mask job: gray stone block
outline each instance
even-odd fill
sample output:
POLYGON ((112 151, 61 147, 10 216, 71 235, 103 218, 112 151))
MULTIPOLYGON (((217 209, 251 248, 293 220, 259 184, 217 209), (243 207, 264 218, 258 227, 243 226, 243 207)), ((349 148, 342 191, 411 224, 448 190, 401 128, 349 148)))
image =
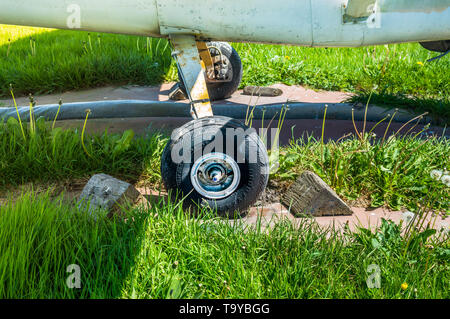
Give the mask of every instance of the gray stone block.
POLYGON ((86 184, 79 198, 79 205, 87 205, 89 202, 89 211, 92 215, 94 211, 98 211, 99 208, 104 210, 109 218, 113 213, 120 213, 120 207, 127 204, 134 205, 141 196, 139 192, 130 184, 105 174, 95 174, 86 184))
POLYGON ((352 215, 353 213, 350 207, 318 176, 312 172, 306 170, 288 190, 281 200, 283 205, 290 208, 291 213, 298 217, 307 216, 312 216, 316 217, 325 216, 352 215))
POLYGON ((279 96, 283 94, 283 92, 281 89, 268 87, 250 86, 248 86, 244 88, 243 93, 244 95, 263 96, 270 97, 274 97, 279 96))

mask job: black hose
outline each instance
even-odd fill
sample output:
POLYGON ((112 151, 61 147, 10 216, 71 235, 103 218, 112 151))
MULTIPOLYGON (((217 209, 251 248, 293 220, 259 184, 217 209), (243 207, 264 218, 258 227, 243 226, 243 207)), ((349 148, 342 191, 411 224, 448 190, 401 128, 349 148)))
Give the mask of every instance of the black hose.
MULTIPOLYGON (((62 120, 85 119, 87 109, 91 109, 90 119, 113 118, 159 117, 190 117, 190 107, 188 103, 133 100, 118 100, 114 101, 83 102, 63 104, 56 120, 62 120)), ((274 104, 255 107, 227 102, 223 102, 213 105, 213 114, 239 119, 245 119, 253 110, 253 119, 268 119, 277 118, 285 104, 274 104)), ((320 103, 289 103, 285 119, 323 119, 326 104, 320 103)), ((328 104, 326 119, 351 120, 353 105, 345 103, 328 104)), ((58 110, 59 104, 34 106, 34 118, 44 117, 47 121, 53 121, 58 110)), ((395 110, 374 106, 369 106, 367 116, 367 122, 377 122, 389 115, 394 115, 395 110)), ((406 123, 418 114, 399 109, 392 122, 406 123)), ((5 121, 10 117, 17 117, 17 113, 14 107, 0 109, 0 117, 5 121)), ((354 110, 355 121, 363 121, 365 116, 365 106, 354 110)), ((19 113, 22 121, 29 121, 29 107, 18 107, 19 113)), ((432 122, 431 118, 426 117, 425 123, 432 122)))

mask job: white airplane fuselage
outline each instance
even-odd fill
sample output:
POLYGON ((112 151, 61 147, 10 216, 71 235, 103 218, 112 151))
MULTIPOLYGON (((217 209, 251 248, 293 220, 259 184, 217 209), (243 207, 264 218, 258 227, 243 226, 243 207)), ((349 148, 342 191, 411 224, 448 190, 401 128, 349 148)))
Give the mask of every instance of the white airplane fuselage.
POLYGON ((7 24, 127 34, 158 37, 166 37, 172 34, 187 34, 194 35, 200 40, 211 40, 237 42, 269 43, 321 47, 356 47, 360 46, 407 42, 416 42, 446 40, 450 39, 450 0, 243 0, 58 0, 0 0, 0 24, 7 24))

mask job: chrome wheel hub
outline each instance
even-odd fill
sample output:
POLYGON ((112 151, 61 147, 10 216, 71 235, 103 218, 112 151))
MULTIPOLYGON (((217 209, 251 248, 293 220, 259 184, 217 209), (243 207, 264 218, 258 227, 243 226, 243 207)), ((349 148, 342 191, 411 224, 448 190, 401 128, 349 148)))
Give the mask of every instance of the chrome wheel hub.
POLYGON ((193 165, 191 172, 191 181, 194 188, 198 193, 207 198, 212 199, 222 199, 232 194, 239 186, 241 176, 239 167, 235 160, 226 154, 220 153, 212 153, 201 156, 193 165))

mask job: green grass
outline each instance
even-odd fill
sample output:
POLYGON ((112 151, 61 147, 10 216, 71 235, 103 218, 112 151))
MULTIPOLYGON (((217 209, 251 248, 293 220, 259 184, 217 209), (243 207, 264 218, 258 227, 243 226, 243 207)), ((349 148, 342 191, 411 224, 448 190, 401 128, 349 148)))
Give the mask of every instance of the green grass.
POLYGON ((358 48, 313 48, 267 45, 238 44, 234 46, 238 51, 244 63, 244 85, 256 84, 263 85, 270 83, 303 84, 313 88, 329 90, 340 90, 354 92, 361 90, 371 91, 374 86, 378 86, 376 92, 390 93, 415 94, 422 96, 445 97, 450 91, 450 75, 446 71, 450 65, 449 60, 444 59, 437 63, 425 63, 427 59, 431 58, 433 54, 423 49, 417 44, 403 44, 358 48))
POLYGON ((147 85, 160 83, 167 79, 177 78, 171 55, 170 48, 166 40, 141 37, 81 32, 64 31, 34 28, 30 29, 26 28, 17 34, 11 34, 19 27, 0 26, 0 71, 0 96, 9 97, 9 84, 12 84, 17 95, 52 93, 94 87, 111 84, 125 84, 129 83, 147 85))
MULTIPOLYGON (((50 194, 20 193, 0 207, 0 298, 446 298, 450 298, 450 249, 448 237, 433 238, 434 231, 412 231, 402 236, 399 226, 385 221, 376 232, 360 229, 357 233, 329 231, 306 222, 297 229, 290 223, 281 223, 267 232, 257 229, 244 232, 241 223, 232 226, 205 209, 198 217, 192 217, 176 202, 158 202, 151 206, 123 210, 124 218, 91 217, 88 212, 50 194), (74 264, 81 267, 81 290, 66 287, 67 267, 74 264), (368 289, 367 284, 369 264, 381 267, 381 289, 368 289), (405 291, 400 287, 403 283, 409 284, 405 291)), ((430 177, 432 169, 450 170, 450 145, 447 139, 433 137, 426 141, 408 136, 377 140, 352 136, 340 143, 331 142, 324 144, 311 138, 297 141, 281 150, 280 169, 270 179, 280 182, 291 182, 305 169, 313 170, 347 200, 366 197, 372 206, 406 207, 421 213, 428 208, 445 212, 449 210, 449 189, 430 177)), ((176 77, 166 41, 132 37, 53 31, 33 35, 34 41, 30 42, 29 35, 43 30, 3 28, 0 37, 0 56, 8 56, 0 61, 0 86, 3 97, 8 94, 9 83, 13 83, 17 94, 41 93, 120 83, 151 84, 176 77), (13 40, 9 49, 7 39, 10 35, 13 40)), ((398 97, 398 93, 409 94, 438 103, 442 108, 432 110, 444 115, 448 101, 448 76, 445 71, 448 61, 422 66, 415 62, 432 55, 414 45, 379 47, 369 59, 368 49, 312 49, 269 46, 237 45, 247 70, 243 84, 266 84, 278 82, 307 85, 314 88, 361 91, 361 97, 377 83, 375 98, 398 97), (387 89, 382 83, 391 83, 387 89), (393 56, 385 63, 387 55, 393 56)), ((1 188, 31 182, 38 183, 83 178, 101 172, 132 181, 144 180, 155 185, 160 181, 159 162, 166 138, 159 133, 135 138, 132 130, 121 134, 96 134, 83 137, 81 131, 53 129, 41 120, 37 120, 34 127, 25 122, 23 135, 18 120, 11 119, 0 125, 0 184, 1 188)), ((428 110, 431 104, 424 102, 417 109, 428 110)))
POLYGON ((373 94, 371 102, 376 104, 407 108, 419 112, 430 112, 440 123, 448 123, 450 119, 450 75, 447 71, 450 66, 450 61, 448 57, 431 63, 425 61, 436 55, 424 49, 418 44, 412 43, 360 48, 313 48, 265 45, 238 44, 234 46, 238 51, 244 63, 243 85, 264 85, 276 83, 284 83, 290 85, 296 85, 300 84, 315 89, 351 92, 357 94, 350 101, 366 103, 369 95, 373 94))
POLYGON ((426 141, 409 136, 404 137, 393 137, 385 140, 372 137, 363 142, 358 138, 352 137, 339 142, 330 141, 324 146, 313 138, 303 139, 293 142, 282 151, 280 158, 280 167, 274 178, 282 180, 293 180, 304 170, 314 171, 341 196, 348 200, 356 200, 363 196, 370 206, 375 207, 386 205, 393 209, 407 208, 413 211, 419 210, 418 203, 424 204, 429 194, 442 194, 442 197, 437 196, 433 204, 435 208, 445 212, 450 210, 449 191, 445 185, 434 180, 430 175, 431 170, 450 170, 450 141, 446 138, 431 138, 426 141))
MULTIPOLYGON (((338 143, 330 141, 326 145, 312 138, 300 139, 281 149, 280 168, 270 178, 275 181, 290 183, 305 170, 314 171, 346 200, 354 200, 364 197, 368 205, 375 207, 386 205, 394 209, 407 208, 413 211, 419 211, 418 203, 429 200, 429 193, 440 195, 430 204, 434 210, 449 211, 449 191, 442 183, 434 181, 429 172, 436 169, 450 171, 450 141, 444 137, 432 137, 426 140, 417 139, 412 136, 375 139, 366 133, 366 137, 362 142, 358 137, 352 136, 338 143)), ((34 134, 27 123, 23 123, 25 138, 23 137, 20 123, 11 117, 0 129, 0 186, 4 188, 29 182, 50 182, 90 177, 94 173, 106 173, 134 182, 143 180, 146 184, 155 185, 160 182, 160 158, 167 139, 162 134, 152 134, 136 137, 130 129, 122 134, 94 134, 83 138, 85 150, 82 143, 82 132, 73 129, 65 130, 58 128, 53 129, 41 119, 36 121, 34 134)))
MULTIPOLYGON (((429 111, 445 122, 450 119, 450 76, 447 71, 450 65, 450 59, 446 57, 436 62, 426 63, 426 60, 436 55, 422 48, 417 44, 407 44, 360 48, 309 48, 271 45, 233 44, 244 61, 244 76, 242 85, 267 85, 276 83, 299 84, 315 89, 335 90, 358 93, 355 100, 365 101, 369 93, 374 91, 374 102, 397 106, 403 106, 420 111, 429 111)), ((50 93, 76 89, 89 88, 109 84, 154 84, 177 79, 176 68, 171 58, 167 41, 142 37, 104 34, 6 26, 0 26, 0 96, 9 97, 9 83, 13 84, 16 94, 41 93, 50 93)))
POLYGON ((63 130, 59 128, 52 129, 50 125, 41 120, 36 120, 36 129, 33 135, 28 125, 24 124, 25 140, 22 134, 19 121, 11 117, 6 124, 0 126, 0 186, 17 185, 33 181, 54 181, 84 177, 101 172, 114 175, 130 181, 135 181, 140 178, 152 183, 159 182, 160 178, 159 166, 162 150, 166 142, 159 134, 135 137, 133 131, 129 130, 121 134, 110 134, 106 131, 102 134, 93 135, 84 137, 85 151, 82 144, 82 133, 77 130, 63 130))
POLYGON ((433 232, 414 233, 408 238, 400 236, 400 227, 386 221, 375 234, 365 229, 355 233, 328 232, 306 222, 297 229, 289 223, 280 223, 267 233, 257 229, 244 233, 240 224, 232 226, 222 220, 212 219, 214 215, 205 211, 206 222, 201 223, 199 218, 189 218, 179 205, 159 203, 149 208, 142 207, 125 212, 127 221, 117 218, 111 220, 99 217, 95 221, 88 214, 60 201, 49 200, 48 195, 23 194, 17 202, 0 207, 0 298, 309 298, 450 298, 449 241, 429 237, 433 232), (77 264, 81 269, 81 289, 69 289, 66 285, 68 265, 77 264), (380 266, 381 289, 367 288, 368 267, 373 264, 380 266), (400 289, 403 283, 409 284, 406 290, 400 289))

